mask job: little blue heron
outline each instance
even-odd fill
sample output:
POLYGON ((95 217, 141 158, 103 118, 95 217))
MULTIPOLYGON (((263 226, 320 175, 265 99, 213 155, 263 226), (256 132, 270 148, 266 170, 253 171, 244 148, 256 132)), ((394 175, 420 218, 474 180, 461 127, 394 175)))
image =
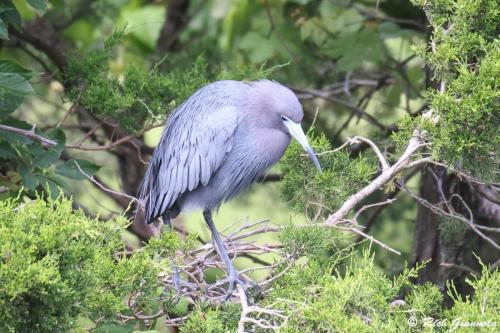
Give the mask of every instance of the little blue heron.
MULTIPOLYGON (((145 222, 150 223, 161 216, 164 223, 171 228, 170 220, 186 210, 201 209, 205 220, 212 234, 213 242, 217 250, 228 270, 228 297, 233 293, 236 282, 245 288, 246 281, 241 278, 234 267, 213 222, 212 211, 217 210, 222 203, 233 198, 254 182, 282 157, 293 136, 308 154, 317 168, 321 170, 320 164, 301 127, 303 112, 301 104, 295 94, 288 88, 274 81, 264 80, 252 82, 243 82, 226 80, 212 83, 198 90, 179 106, 168 118, 160 141, 153 154, 141 185, 139 195, 144 205, 145 222)), ((174 282, 178 288, 179 278, 177 270, 174 265, 174 282)))

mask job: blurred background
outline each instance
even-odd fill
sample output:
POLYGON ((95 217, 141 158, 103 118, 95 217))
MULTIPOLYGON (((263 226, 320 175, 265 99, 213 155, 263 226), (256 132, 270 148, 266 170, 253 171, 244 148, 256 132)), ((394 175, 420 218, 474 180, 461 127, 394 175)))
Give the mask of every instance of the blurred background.
MULTIPOLYGON (((416 114, 424 108, 422 95, 426 82, 426 73, 421 60, 410 51, 413 44, 425 41, 427 31, 423 11, 406 1, 337 1, 279 0, 261 1, 239 0, 195 0, 147 1, 103 0, 99 1, 50 1, 43 17, 45 27, 36 21, 39 14, 22 1, 14 1, 24 19, 34 21, 32 29, 45 36, 48 44, 55 42, 71 62, 90 50, 102 50, 106 41, 118 30, 124 33, 107 60, 107 76, 121 79, 128 67, 135 66, 145 70, 157 67, 161 72, 188 71, 199 56, 204 60, 203 69, 210 78, 245 78, 246 73, 272 69, 267 76, 295 89, 304 105, 306 131, 314 122, 315 132, 323 134, 337 147, 352 135, 377 136, 382 142, 404 114, 416 114)), ((67 96, 58 67, 53 67, 49 58, 22 40, 22 36, 3 43, 2 56, 18 60, 40 74, 31 81, 36 92, 12 116, 44 128, 50 128, 60 123, 75 102, 67 96)), ((100 167, 96 174, 97 179, 110 189, 135 195, 148 159, 160 137, 162 128, 156 127, 141 134, 137 143, 140 153, 130 144, 125 143, 112 150, 94 150, 74 149, 67 152, 71 157, 89 160, 100 167)), ((222 207, 215 218, 220 230, 246 219, 253 221, 268 219, 277 224, 301 223, 306 220, 304 214, 291 212, 280 193, 280 165, 271 170, 272 177, 255 185, 248 192, 222 207)), ((383 212, 370 232, 403 253, 402 258, 383 252, 377 258, 382 269, 397 273, 411 255, 416 205, 409 198, 402 198, 383 212)), ((65 184, 78 206, 104 219, 124 211, 128 204, 127 200, 102 191, 89 181, 66 179, 65 184)), ((78 142, 95 124, 72 111, 61 127, 65 131, 67 143, 78 142)), ((173 223, 181 229, 197 233, 206 241, 211 240, 200 213, 183 215, 173 223)), ((99 127, 86 142, 113 142, 113 132, 99 127)), ((126 237, 132 244, 138 244, 138 238, 132 233, 126 237)), ((160 125, 167 114, 165 109, 154 125, 160 125)), ((171 100, 173 107, 183 100, 171 100)))
MULTIPOLYGON (((322 137, 332 147, 339 147, 350 137, 357 135, 371 138, 391 160, 401 153, 396 139, 401 124, 411 122, 427 109, 427 89, 437 87, 433 74, 417 51, 426 48, 431 33, 424 10, 405 0, 168 0, 27 1, 15 0, 12 8, 9 1, 3 3, 0 30, 2 59, 20 64, 35 93, 17 92, 28 96, 18 108, 10 108, 3 98, 2 123, 28 130, 35 124, 37 131, 66 144, 53 155, 40 153, 41 147, 22 143, 0 131, 1 187, 0 198, 15 197, 21 192, 31 199, 39 189, 45 196, 56 196, 60 190, 74 198, 74 207, 105 221, 117 214, 134 215, 130 199, 120 193, 135 196, 149 159, 162 133, 162 125, 172 110, 194 91, 209 82, 222 79, 251 80, 265 78, 276 80, 291 88, 299 96, 304 108, 304 127, 311 137, 322 137), (96 181, 91 181, 75 168, 74 160, 96 181), (9 145, 16 141, 16 151, 9 145)), ((457 221, 438 217, 390 184, 368 198, 366 204, 396 199, 392 205, 379 206, 360 217, 364 232, 401 252, 400 256, 373 245, 376 267, 390 276, 399 274, 405 266, 433 259, 432 263, 420 271, 417 282, 433 281, 444 290, 447 279, 456 279, 458 290, 467 292, 463 279, 468 270, 481 270, 473 252, 488 262, 496 262, 499 253, 457 221)), ((303 224, 313 219, 307 207, 298 206, 292 197, 302 189, 283 182, 283 165, 277 165, 247 192, 222 207, 214 218, 222 234, 244 221, 270 220, 274 225, 303 224)), ((483 198, 460 178, 441 169, 423 167, 410 171, 404 178, 407 187, 431 203, 441 202, 436 195, 442 187, 449 193, 460 193, 483 225, 499 219, 495 211, 482 204, 483 198)), ((200 212, 181 215, 173 224, 181 234, 197 234, 199 242, 210 242, 210 235, 200 212)), ((361 185, 350 178, 356 164, 348 164, 334 177, 344 182, 328 187, 329 197, 337 197, 339 202, 325 207, 327 212, 334 210, 350 191, 361 185)), ((155 231, 133 224, 123 236, 129 247, 140 247, 155 231)), ((356 144, 348 147, 348 160, 364 155, 368 145, 356 144)), ((258 236, 260 243, 278 243, 275 233, 258 236)), ((241 270, 252 264, 255 259, 241 258, 235 264, 241 270)), ((256 262, 270 263, 275 259, 268 253, 256 262)), ((265 271, 254 273, 254 279, 263 278, 265 271)), ((369 242, 360 242, 359 248, 370 246, 369 242)), ((367 172, 364 176, 370 178, 375 172, 367 172)))

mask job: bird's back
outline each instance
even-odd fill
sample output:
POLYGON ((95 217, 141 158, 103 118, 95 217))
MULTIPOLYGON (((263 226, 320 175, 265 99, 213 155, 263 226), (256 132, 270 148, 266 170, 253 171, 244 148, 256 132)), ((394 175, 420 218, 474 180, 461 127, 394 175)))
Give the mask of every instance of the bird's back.
POLYGON ((226 158, 227 153, 231 151, 238 122, 238 113, 244 106, 245 95, 249 88, 247 84, 236 81, 219 81, 201 88, 192 95, 170 115, 167 121, 159 144, 154 152, 142 183, 139 195, 144 204, 145 220, 151 222, 168 210, 174 208, 179 197, 209 183, 210 179, 226 158))

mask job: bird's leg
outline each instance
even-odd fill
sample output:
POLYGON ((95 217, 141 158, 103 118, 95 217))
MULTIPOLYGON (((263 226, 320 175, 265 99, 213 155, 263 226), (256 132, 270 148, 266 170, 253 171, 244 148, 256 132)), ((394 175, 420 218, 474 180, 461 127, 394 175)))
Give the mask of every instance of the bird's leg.
POLYGON ((229 272, 227 280, 229 284, 226 296, 225 298, 226 300, 230 298, 235 288, 235 284, 240 284, 246 292, 246 286, 250 284, 255 285, 254 283, 245 280, 241 278, 236 270, 233 265, 225 248, 224 244, 221 239, 212 219, 212 215, 211 211, 207 209, 203 211, 203 215, 206 222, 210 230, 212 235, 213 241, 215 247, 222 259, 229 272))
MULTIPOLYGON (((175 288, 177 292, 177 297, 180 298, 182 285, 183 286, 191 287, 191 284, 186 281, 184 281, 180 278, 180 274, 177 266, 174 262, 172 265, 173 275, 173 281, 175 288)), ((173 229, 171 221, 170 214, 167 210, 162 216, 162 221, 169 231, 172 231, 173 229)))

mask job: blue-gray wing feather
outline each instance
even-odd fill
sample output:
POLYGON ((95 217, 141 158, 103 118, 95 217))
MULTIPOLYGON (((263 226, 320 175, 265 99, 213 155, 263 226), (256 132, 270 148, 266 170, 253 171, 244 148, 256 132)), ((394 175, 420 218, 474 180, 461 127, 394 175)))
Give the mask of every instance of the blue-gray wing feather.
POLYGON ((227 153, 231 151, 233 143, 233 138, 237 125, 237 103, 232 96, 220 96, 223 90, 212 90, 207 86, 194 94, 174 112, 167 122, 159 144, 152 157, 140 189, 139 196, 144 205, 145 217, 147 223, 151 222, 173 206, 175 202, 184 192, 192 190, 201 185, 206 185, 224 160, 227 153))

